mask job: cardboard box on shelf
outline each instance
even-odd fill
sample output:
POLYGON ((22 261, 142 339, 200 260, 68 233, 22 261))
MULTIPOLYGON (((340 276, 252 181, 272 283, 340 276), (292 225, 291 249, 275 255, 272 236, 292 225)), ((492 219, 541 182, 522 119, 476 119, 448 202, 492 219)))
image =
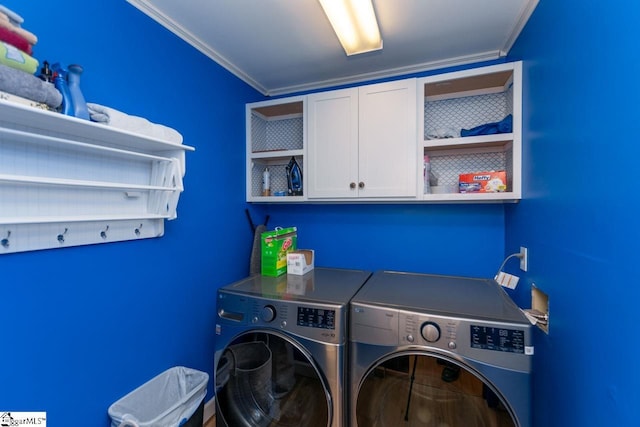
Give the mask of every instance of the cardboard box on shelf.
POLYGON ((310 271, 314 268, 314 250, 304 249, 296 250, 287 253, 287 274, 296 275, 303 275, 310 271))

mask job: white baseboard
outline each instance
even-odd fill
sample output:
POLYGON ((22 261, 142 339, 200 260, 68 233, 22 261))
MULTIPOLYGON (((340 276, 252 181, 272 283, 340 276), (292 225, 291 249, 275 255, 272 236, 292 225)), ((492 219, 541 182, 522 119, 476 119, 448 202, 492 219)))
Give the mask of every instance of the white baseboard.
POLYGON ((203 418, 205 423, 211 419, 215 414, 215 396, 205 403, 204 409, 204 413, 203 418))

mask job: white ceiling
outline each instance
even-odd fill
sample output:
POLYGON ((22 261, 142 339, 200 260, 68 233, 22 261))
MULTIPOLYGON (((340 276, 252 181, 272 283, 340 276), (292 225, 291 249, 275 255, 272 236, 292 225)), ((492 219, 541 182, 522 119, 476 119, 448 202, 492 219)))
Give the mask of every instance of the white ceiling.
POLYGON ((499 58, 506 55, 537 5, 539 0, 373 0, 383 40, 383 50, 347 57, 318 1, 312 0, 126 0, 265 95, 276 95, 326 87, 499 58))

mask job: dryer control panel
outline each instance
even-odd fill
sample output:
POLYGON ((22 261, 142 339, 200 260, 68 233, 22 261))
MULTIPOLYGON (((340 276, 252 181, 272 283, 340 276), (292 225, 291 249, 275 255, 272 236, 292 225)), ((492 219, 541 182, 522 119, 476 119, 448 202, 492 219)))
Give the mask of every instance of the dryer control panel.
POLYGON ((523 329, 516 329, 496 326, 476 325, 472 324, 470 327, 470 346, 474 348, 498 351, 518 353, 525 354, 525 334, 523 329))
POLYGON ((448 316, 431 315, 399 310, 398 315, 398 345, 403 346, 412 346, 417 345, 452 353, 483 362, 516 370, 525 370, 530 369, 530 357, 533 353, 531 330, 530 325, 465 319, 448 316))

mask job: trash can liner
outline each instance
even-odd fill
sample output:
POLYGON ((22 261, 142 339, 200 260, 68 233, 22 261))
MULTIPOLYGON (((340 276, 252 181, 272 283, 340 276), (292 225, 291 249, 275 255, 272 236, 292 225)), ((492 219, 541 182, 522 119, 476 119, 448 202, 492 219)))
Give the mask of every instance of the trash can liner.
POLYGON ((108 412, 112 420, 111 427, 177 427, 182 424, 194 414, 205 397, 209 375, 207 373, 184 367, 179 366, 170 369, 155 377, 123 397, 109 407, 108 412))

